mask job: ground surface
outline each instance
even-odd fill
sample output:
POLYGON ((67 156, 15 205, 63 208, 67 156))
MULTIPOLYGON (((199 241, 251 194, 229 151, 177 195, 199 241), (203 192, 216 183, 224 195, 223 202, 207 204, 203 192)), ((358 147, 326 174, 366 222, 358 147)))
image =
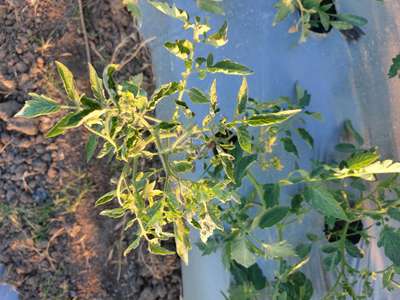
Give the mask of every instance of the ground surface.
MULTIPOLYGON (((176 256, 160 257, 148 255, 142 246, 126 259, 120 255, 129 240, 129 233, 122 234, 123 220, 114 221, 98 216, 99 211, 92 206, 96 198, 108 190, 110 179, 119 167, 108 161, 85 163, 84 150, 85 131, 76 130, 62 138, 46 139, 44 135, 54 121, 46 118, 37 121, 19 120, 12 117, 28 98, 27 93, 32 91, 49 95, 57 99, 63 99, 60 82, 54 70, 54 60, 60 60, 76 73, 79 89, 87 91, 85 44, 82 31, 78 1, 60 0, 0 0, 0 262, 6 266, 5 280, 15 285, 22 299, 178 299, 181 292, 180 266, 176 256)), ((149 52, 143 44, 129 14, 121 6, 121 0, 91 0, 83 2, 84 18, 87 29, 91 60, 99 71, 110 61, 126 64, 119 77, 143 73, 145 86, 150 93, 153 87, 149 52)))

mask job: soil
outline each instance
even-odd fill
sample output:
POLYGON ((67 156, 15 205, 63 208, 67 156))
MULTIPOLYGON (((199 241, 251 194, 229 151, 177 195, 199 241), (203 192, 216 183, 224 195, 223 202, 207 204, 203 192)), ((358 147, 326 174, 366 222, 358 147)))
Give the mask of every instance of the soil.
MULTIPOLYGON (((84 130, 75 130, 62 137, 47 139, 45 134, 55 121, 44 116, 39 120, 18 119, 12 117, 29 97, 28 92, 42 93, 60 101, 65 101, 61 83, 55 71, 54 60, 60 60, 74 72, 80 90, 87 92, 88 88, 85 43, 78 1, 60 0, 0 0, 0 261, 7 269, 4 280, 17 287, 21 299, 168 299, 175 300, 180 298, 181 292, 180 264, 177 256, 153 256, 146 252, 144 244, 126 258, 121 254, 130 239, 130 233, 122 230, 125 220, 113 220, 99 216, 99 209, 93 208, 96 198, 111 189, 109 182, 118 172, 118 164, 108 160, 86 163, 84 147, 87 134, 84 130)), ((125 64, 119 78, 143 73, 145 89, 150 93, 154 90, 150 55, 131 16, 122 6, 120 0, 83 0, 83 19, 86 25, 91 62, 99 72, 109 62, 125 64)))

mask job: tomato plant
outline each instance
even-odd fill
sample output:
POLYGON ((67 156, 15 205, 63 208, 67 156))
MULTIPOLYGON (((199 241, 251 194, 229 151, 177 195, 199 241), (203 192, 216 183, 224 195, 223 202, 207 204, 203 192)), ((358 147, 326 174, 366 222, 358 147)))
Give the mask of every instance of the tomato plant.
POLYGON ((67 104, 56 101, 44 95, 31 94, 31 98, 17 115, 30 118, 62 112, 66 113, 48 133, 49 138, 58 136, 73 128, 84 126, 91 134, 87 147, 88 159, 96 154, 98 158, 109 156, 123 163, 123 168, 113 190, 101 197, 95 204, 113 206, 102 211, 101 215, 113 218, 128 217, 127 228, 136 228, 136 233, 125 254, 136 248, 144 240, 150 252, 162 255, 174 254, 166 245, 167 240, 174 238, 178 254, 186 264, 192 244, 190 230, 198 230, 201 240, 198 245, 206 255, 222 247, 226 266, 232 271, 234 284, 226 297, 230 299, 254 299, 265 288, 273 299, 310 299, 313 294, 313 284, 300 269, 309 262, 311 250, 322 252, 324 268, 335 276, 336 280, 325 297, 363 299, 372 294, 371 282, 377 273, 383 273, 383 285, 390 290, 399 286, 396 277, 400 272, 400 262, 397 250, 400 246, 400 231, 393 226, 393 221, 400 221, 400 206, 398 182, 400 163, 381 159, 377 149, 364 146, 363 139, 348 120, 342 127, 349 140, 336 146, 336 161, 329 163, 313 160, 309 169, 301 168, 303 156, 298 147, 299 142, 314 148, 314 139, 303 125, 311 119, 320 119, 320 114, 308 110, 312 96, 298 84, 295 85, 295 98, 281 97, 268 103, 250 97, 247 78, 252 72, 250 68, 229 59, 216 60, 212 51, 205 57, 197 55, 199 48, 221 47, 228 42, 228 23, 224 23, 214 32, 207 21, 198 17, 190 18, 187 12, 173 5, 152 0, 150 4, 163 13, 180 21, 184 29, 192 32, 192 39, 180 39, 165 43, 165 49, 182 61, 182 75, 180 80, 164 83, 150 96, 141 87, 141 77, 137 76, 122 82, 116 82, 112 75, 118 71, 118 65, 107 65, 101 77, 89 65, 92 96, 84 95, 77 90, 73 75, 64 64, 56 62, 68 99, 67 104), (223 115, 218 99, 218 83, 215 77, 216 73, 242 77, 242 82, 238 89, 234 116, 223 115), (326 224, 319 237, 311 232, 304 232, 304 242, 296 245, 286 239, 285 231, 291 226, 301 226, 301 221, 312 212, 316 212, 324 218, 326 224), (351 258, 363 259, 364 249, 372 243, 377 243, 391 262, 384 270, 355 269, 350 262, 351 258), (274 261, 277 267, 273 277, 267 279, 256 262, 261 258, 274 261), (165 100, 174 104, 169 120, 157 118, 156 111, 165 100), (208 91, 188 84, 191 75, 210 82, 208 91), (261 170, 265 172, 277 171, 276 181, 262 182, 255 174, 261 170), (276 241, 262 240, 254 231, 271 230, 276 231, 276 241), (198 123, 195 118, 196 106, 208 106, 209 113, 198 123), (288 152, 296 162, 290 173, 282 171, 288 152), (160 162, 160 166, 140 171, 139 166, 155 160, 160 162), (356 294, 353 287, 356 282, 363 282, 362 294, 356 294), (379 236, 370 236, 371 225, 379 228, 379 236), (243 194, 243 185, 251 186, 250 193, 243 194))

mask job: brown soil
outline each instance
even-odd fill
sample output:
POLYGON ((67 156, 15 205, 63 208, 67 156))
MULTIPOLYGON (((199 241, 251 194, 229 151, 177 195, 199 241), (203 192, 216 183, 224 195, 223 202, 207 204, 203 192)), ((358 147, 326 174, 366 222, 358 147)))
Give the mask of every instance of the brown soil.
MULTIPOLYGON (((84 144, 87 133, 82 130, 75 130, 63 137, 48 140, 43 135, 55 121, 48 118, 33 121, 11 118, 27 99, 27 92, 43 93, 61 101, 64 97, 53 63, 56 59, 62 61, 74 72, 79 87, 83 92, 88 89, 85 47, 77 1, 59 0, 0 0, 0 263, 6 265, 7 271, 4 280, 16 286, 22 299, 179 299, 181 292, 180 265, 177 256, 159 257, 148 254, 143 246, 126 258, 120 254, 130 240, 129 232, 122 231, 124 220, 112 220, 98 215, 99 210, 94 208, 95 199, 110 189, 109 180, 118 173, 118 165, 107 160, 85 163, 84 144)), ((121 6, 121 0, 83 0, 85 22, 87 29, 91 60, 99 72, 110 61, 125 64, 120 77, 143 73, 145 87, 150 94, 154 88, 149 52, 143 43, 130 15, 121 6)))

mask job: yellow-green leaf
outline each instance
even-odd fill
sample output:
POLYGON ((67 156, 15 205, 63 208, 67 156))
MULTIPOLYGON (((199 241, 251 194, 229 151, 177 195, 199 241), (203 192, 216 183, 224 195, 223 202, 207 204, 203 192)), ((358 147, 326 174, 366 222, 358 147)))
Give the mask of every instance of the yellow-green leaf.
POLYGON ((66 92, 68 97, 75 102, 78 103, 80 98, 79 94, 76 88, 76 86, 72 72, 63 64, 60 62, 56 61, 56 66, 59 74, 63 82, 64 88, 66 92))
POLYGON ((59 104, 53 100, 43 95, 39 95, 34 93, 30 93, 31 100, 26 101, 24 107, 14 116, 19 116, 28 118, 32 118, 44 115, 47 115, 58 112, 62 108, 59 104))

